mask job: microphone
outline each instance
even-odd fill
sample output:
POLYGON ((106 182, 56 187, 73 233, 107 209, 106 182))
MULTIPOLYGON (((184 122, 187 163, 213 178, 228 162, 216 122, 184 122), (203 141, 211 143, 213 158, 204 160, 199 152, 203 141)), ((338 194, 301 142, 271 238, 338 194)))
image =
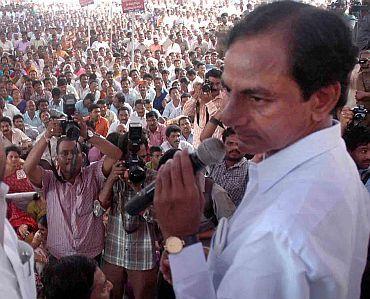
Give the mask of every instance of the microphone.
MULTIPOLYGON (((224 159, 225 153, 225 148, 223 143, 219 139, 213 138, 208 138, 201 143, 195 152, 189 154, 190 159, 193 167, 194 173, 199 171, 208 166, 220 163, 224 159)), ((153 181, 143 189, 125 205, 125 212, 132 216, 136 215, 145 209, 153 203, 155 190, 155 181, 153 181)))

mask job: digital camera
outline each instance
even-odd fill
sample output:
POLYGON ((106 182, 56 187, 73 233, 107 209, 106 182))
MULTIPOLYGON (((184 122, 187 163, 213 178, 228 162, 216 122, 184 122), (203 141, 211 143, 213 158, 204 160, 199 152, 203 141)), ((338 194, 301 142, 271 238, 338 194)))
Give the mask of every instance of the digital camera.
POLYGON ((80 135, 80 128, 78 124, 73 120, 73 116, 75 113, 75 106, 76 100, 74 95, 68 95, 64 97, 64 102, 63 111, 67 116, 67 118, 61 121, 62 135, 64 135, 73 140, 78 140, 80 135))

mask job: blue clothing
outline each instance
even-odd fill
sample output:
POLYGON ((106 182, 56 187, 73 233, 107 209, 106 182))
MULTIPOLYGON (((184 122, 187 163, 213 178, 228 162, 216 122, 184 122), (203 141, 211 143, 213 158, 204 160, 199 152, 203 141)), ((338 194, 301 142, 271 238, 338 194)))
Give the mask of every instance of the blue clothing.
POLYGON ((162 104, 163 101, 166 97, 168 93, 166 89, 162 89, 161 93, 159 97, 156 96, 154 99, 153 104, 153 108, 154 108, 160 112, 162 114, 164 110, 164 108, 162 104))
POLYGON ((83 101, 84 100, 80 100, 76 102, 75 107, 77 112, 81 114, 83 115, 81 116, 85 116, 89 115, 89 113, 88 108, 84 106, 83 101))

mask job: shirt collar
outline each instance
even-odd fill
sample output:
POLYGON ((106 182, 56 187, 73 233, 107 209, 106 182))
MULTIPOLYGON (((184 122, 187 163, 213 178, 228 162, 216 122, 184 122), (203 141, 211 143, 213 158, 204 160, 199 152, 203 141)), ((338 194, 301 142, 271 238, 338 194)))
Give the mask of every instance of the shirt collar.
POLYGON ((259 183, 259 188, 260 192, 265 192, 282 179, 290 172, 297 167, 309 160, 336 147, 341 146, 345 149, 344 141, 341 138, 341 128, 339 122, 334 120, 332 126, 313 133, 307 136, 284 149, 274 154, 258 164, 251 163, 251 167, 256 169, 259 183))

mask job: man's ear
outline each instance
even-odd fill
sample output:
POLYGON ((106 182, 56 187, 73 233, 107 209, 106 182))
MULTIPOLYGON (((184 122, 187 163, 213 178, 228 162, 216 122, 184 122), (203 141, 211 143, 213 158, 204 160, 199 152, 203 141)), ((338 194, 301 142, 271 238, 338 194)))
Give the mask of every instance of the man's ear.
POLYGON ((310 98, 311 105, 312 117, 314 121, 319 122, 327 118, 327 117, 333 110, 337 104, 339 100, 341 92, 341 86, 339 82, 337 82, 321 88, 313 94, 310 98))

